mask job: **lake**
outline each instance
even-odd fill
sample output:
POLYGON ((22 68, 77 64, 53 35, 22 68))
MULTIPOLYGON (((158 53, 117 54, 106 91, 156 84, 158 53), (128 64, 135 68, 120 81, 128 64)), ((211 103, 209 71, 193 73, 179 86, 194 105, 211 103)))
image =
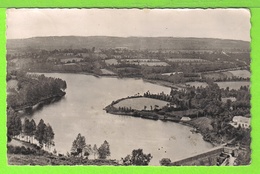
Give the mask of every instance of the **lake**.
POLYGON ((67 84, 66 96, 58 102, 45 106, 40 110, 35 112, 33 116, 27 116, 36 120, 37 125, 40 119, 51 125, 55 133, 55 147, 59 153, 63 153, 70 152, 72 143, 79 132, 86 137, 86 143, 92 145, 97 144, 98 148, 106 139, 110 145, 111 155, 110 159, 115 159, 119 160, 132 152, 133 149, 143 148, 144 153, 151 153, 153 157, 149 165, 159 165, 159 161, 163 158, 170 158, 172 161, 213 148, 211 144, 204 141, 201 135, 190 133, 192 128, 177 123, 148 120, 140 118, 131 117, 127 116, 113 115, 107 113, 102 109, 114 100, 125 97, 134 95, 138 93, 142 94, 148 90, 152 93, 161 93, 162 91, 166 94, 171 92, 169 88, 145 82, 140 79, 130 79, 132 78, 121 79, 109 77, 102 77, 98 78, 90 75, 76 74, 47 73, 44 75, 59 78, 66 80, 67 84))

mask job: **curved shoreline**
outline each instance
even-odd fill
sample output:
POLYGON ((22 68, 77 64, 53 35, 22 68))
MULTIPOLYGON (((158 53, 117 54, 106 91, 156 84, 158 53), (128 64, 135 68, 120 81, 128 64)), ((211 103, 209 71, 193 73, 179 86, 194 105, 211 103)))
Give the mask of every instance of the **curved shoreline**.
POLYGON ((130 98, 138 98, 143 96, 134 96, 130 97, 122 98, 112 102, 112 103, 104 108, 104 110, 108 113, 115 115, 127 116, 143 118, 143 119, 147 119, 156 121, 159 120, 164 122, 168 121, 178 123, 188 127, 192 128, 191 132, 196 133, 198 133, 202 135, 204 141, 209 143, 213 145, 213 146, 217 146, 222 144, 211 138, 215 138, 210 136, 209 132, 201 130, 199 126, 191 122, 193 120, 188 121, 184 121, 180 119, 183 117, 179 116, 173 116, 166 113, 162 114, 158 113, 161 111, 149 110, 142 110, 126 109, 126 111, 119 110, 118 108, 114 107, 114 105, 123 100, 126 100, 130 98))
POLYGON ((17 108, 16 107, 12 109, 15 109, 13 110, 17 112, 18 111, 29 109, 33 109, 33 108, 38 106, 41 105, 46 105, 59 100, 66 95, 66 91, 65 93, 64 91, 62 95, 57 95, 42 99, 31 105, 24 105, 17 108))
POLYGON ((105 109, 107 113, 109 113, 113 115, 127 116, 136 117, 144 119, 154 120, 155 121, 159 120, 165 122, 169 121, 170 122, 174 122, 182 125, 187 126, 193 129, 193 130, 190 131, 193 132, 198 133, 202 135, 204 141, 209 143, 213 145, 214 147, 220 145, 218 142, 212 140, 207 138, 207 134, 208 135, 206 132, 202 131, 196 126, 188 121, 181 121, 181 118, 175 117, 164 116, 157 114, 152 111, 148 113, 149 112, 139 112, 143 114, 139 115, 135 115, 135 113, 133 112, 125 112, 109 111, 106 109, 105 109))

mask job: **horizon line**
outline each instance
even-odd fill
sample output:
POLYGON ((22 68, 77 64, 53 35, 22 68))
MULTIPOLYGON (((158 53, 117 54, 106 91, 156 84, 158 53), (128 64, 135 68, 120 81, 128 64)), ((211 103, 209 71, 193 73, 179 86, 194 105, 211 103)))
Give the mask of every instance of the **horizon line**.
POLYGON ((228 40, 240 41, 247 42, 251 43, 251 40, 232 39, 228 38, 222 38, 206 37, 202 37, 186 36, 188 37, 182 36, 184 37, 176 36, 177 37, 171 36, 119 36, 103 35, 92 35, 88 36, 78 35, 62 35, 60 36, 56 35, 51 35, 49 36, 37 36, 22 38, 9 38, 11 39, 6 38, 6 40, 17 40, 28 39, 39 38, 56 37, 108 37, 125 38, 185 38, 202 39, 211 39, 228 40))

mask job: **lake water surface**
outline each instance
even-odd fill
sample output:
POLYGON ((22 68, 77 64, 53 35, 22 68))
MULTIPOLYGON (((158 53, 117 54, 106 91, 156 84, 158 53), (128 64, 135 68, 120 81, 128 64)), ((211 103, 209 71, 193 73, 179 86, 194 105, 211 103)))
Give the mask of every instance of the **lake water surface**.
POLYGON ((119 160, 132 152, 133 149, 143 148, 144 153, 151 153, 153 157, 149 165, 159 165, 159 161, 163 158, 170 158, 172 161, 213 148, 211 144, 204 142, 200 134, 193 134, 190 132, 191 128, 177 123, 148 120, 126 116, 112 115, 105 112, 103 108, 108 105, 114 100, 133 95, 138 93, 142 94, 148 90, 152 93, 159 93, 163 91, 170 94, 170 88, 165 87, 145 82, 139 79, 122 79, 103 77, 99 78, 89 75, 75 74, 47 73, 44 75, 59 78, 66 80, 67 84, 66 96, 58 102, 45 106, 40 110, 35 112, 30 118, 35 119, 37 125, 40 119, 51 125, 55 133, 55 147, 59 153, 63 153, 70 152, 73 141, 79 132, 85 136, 87 144, 100 146, 105 140, 109 141, 111 153, 110 159, 115 159, 119 160))

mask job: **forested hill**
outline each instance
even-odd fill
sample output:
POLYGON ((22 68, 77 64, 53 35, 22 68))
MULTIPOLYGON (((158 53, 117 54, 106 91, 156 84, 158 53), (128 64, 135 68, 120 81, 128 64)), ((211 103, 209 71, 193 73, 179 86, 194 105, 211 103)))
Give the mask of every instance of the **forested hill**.
POLYGON ((215 39, 209 38, 188 38, 166 37, 120 37, 98 36, 91 36, 87 37, 75 36, 56 36, 52 37, 37 37, 25 39, 11 39, 7 40, 7 51, 30 51, 42 49, 50 50, 59 49, 67 49, 90 48, 94 47, 98 49, 105 49, 121 47, 125 47, 129 49, 143 49, 156 50, 160 49, 165 50, 222 50, 226 51, 245 50, 250 50, 250 43, 246 41, 232 40, 215 39))

